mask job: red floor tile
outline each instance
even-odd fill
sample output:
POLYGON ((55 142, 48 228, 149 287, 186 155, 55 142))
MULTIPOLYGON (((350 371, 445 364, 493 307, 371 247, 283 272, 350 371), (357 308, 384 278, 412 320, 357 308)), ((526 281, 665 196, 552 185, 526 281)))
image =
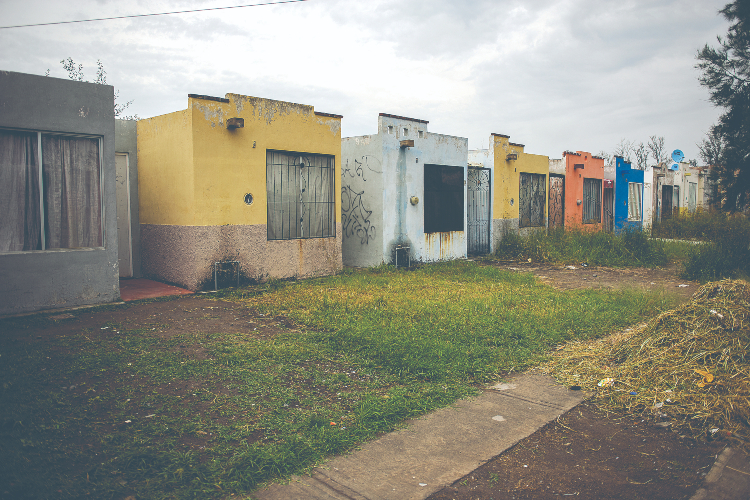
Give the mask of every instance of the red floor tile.
POLYGON ((185 289, 142 278, 136 278, 134 279, 120 279, 120 290, 121 300, 126 301, 131 301, 149 298, 153 298, 174 295, 185 295, 194 293, 185 289))

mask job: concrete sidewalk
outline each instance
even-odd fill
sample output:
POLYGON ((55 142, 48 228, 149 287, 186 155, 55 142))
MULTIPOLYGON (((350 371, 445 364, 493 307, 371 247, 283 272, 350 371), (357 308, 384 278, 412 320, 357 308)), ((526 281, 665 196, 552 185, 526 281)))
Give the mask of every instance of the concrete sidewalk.
POLYGON ((505 383, 497 385, 475 398, 458 402, 452 407, 438 410, 422 418, 411 421, 405 428, 385 435, 348 455, 336 457, 314 470, 312 476, 296 476, 286 485, 275 484, 254 493, 260 500, 302 499, 317 500, 422 499, 459 479, 575 406, 587 396, 580 391, 572 391, 546 376, 531 374, 520 374, 505 383))

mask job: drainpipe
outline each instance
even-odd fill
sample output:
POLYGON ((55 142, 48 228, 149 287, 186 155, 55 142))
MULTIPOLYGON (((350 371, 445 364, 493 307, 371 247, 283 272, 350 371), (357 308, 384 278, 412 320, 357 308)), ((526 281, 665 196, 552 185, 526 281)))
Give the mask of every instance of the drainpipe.
POLYGON ((414 146, 414 140, 401 140, 400 145, 397 163, 397 204, 396 208, 397 218, 397 233, 394 247, 395 264, 397 267, 405 265, 410 267, 410 258, 411 254, 410 241, 407 234, 406 221, 408 202, 406 175, 407 168, 406 163, 406 152, 408 148, 414 146))

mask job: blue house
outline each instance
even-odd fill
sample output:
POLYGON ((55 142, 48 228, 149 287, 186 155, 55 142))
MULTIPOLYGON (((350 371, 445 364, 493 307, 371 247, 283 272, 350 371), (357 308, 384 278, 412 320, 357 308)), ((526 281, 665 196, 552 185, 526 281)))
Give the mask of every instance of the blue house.
POLYGON ((644 171, 632 168, 630 163, 625 161, 622 157, 616 156, 615 175, 614 228, 616 233, 626 229, 637 230, 642 230, 644 171))

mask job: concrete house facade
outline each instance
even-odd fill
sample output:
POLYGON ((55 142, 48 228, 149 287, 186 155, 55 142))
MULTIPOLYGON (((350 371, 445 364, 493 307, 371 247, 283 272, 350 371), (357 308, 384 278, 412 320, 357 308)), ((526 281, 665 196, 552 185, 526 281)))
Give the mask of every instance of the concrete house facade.
POLYGON ((576 227, 589 231, 597 231, 602 229, 603 213, 603 204, 602 199, 603 193, 604 159, 587 152, 581 151, 574 152, 568 150, 562 154, 565 165, 565 227, 570 228, 576 227))
POLYGON ((381 113, 378 117, 377 134, 344 138, 341 142, 341 206, 343 239, 342 248, 344 264, 363 267, 376 266, 384 263, 402 265, 415 261, 435 261, 461 258, 467 256, 465 188, 468 147, 468 139, 428 132, 428 121, 381 113))
POLYGON ((237 265, 246 279, 301 277, 331 274, 342 269, 340 209, 341 116, 317 112, 310 106, 228 93, 224 98, 190 94, 187 109, 139 121, 137 127, 138 155, 138 186, 142 275, 194 290, 213 287, 217 263, 228 262, 237 265))
POLYGON ((616 174, 615 183, 614 212, 614 228, 616 233, 625 230, 641 230, 643 226, 643 219, 644 171, 632 168, 631 164, 625 161, 622 157, 616 156, 615 161, 616 174))
POLYGON ((115 125, 113 105, 114 91, 112 86, 66 80, 49 77, 0 71, 0 215, 0 314, 11 314, 45 309, 111 302, 119 298, 115 193, 115 125))
POLYGON ((525 145, 509 142, 510 136, 494 133, 490 135, 489 150, 472 150, 469 154, 469 166, 488 168, 492 175, 492 198, 491 209, 492 217, 490 247, 486 253, 492 252, 505 233, 512 232, 527 234, 532 230, 547 228, 549 169, 549 160, 547 156, 525 153, 525 145))

